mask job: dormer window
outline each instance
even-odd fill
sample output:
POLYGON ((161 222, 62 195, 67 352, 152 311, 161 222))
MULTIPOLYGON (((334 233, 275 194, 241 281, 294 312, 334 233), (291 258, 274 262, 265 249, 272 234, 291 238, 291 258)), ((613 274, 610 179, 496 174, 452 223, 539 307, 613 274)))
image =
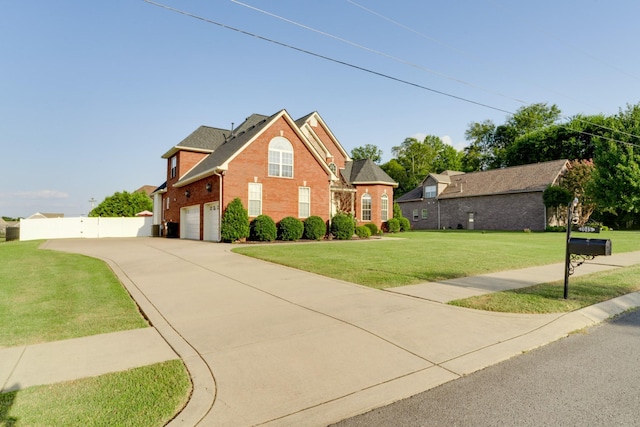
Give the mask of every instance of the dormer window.
POLYGON ((429 185, 424 187, 424 197, 427 198, 435 198, 437 195, 437 186, 435 185, 429 185))
POLYGON ((275 177, 284 177, 293 178, 293 148, 290 142, 285 137, 275 137, 269 142, 268 157, 268 175, 275 177))

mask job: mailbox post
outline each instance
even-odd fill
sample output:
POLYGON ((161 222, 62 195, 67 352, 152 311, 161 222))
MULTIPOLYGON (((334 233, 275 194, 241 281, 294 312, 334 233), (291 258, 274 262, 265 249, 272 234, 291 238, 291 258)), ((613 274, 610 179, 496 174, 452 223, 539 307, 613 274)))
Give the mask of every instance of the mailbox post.
POLYGON ((607 239, 597 239, 571 238, 571 230, 573 211, 577 203, 577 197, 573 202, 568 205, 567 224, 566 256, 565 263, 564 294, 564 299, 568 299, 568 289, 569 277, 573 272, 574 268, 580 266, 587 260, 591 260, 600 255, 607 256, 611 256, 611 240, 607 239))

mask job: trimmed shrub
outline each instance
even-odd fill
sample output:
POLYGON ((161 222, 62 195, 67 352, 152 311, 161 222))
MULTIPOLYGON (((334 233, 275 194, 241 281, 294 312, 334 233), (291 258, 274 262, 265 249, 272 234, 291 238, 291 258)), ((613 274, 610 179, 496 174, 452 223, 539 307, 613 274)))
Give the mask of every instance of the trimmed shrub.
POLYGON ((233 242, 244 238, 249 237, 249 220, 247 211, 243 206, 240 198, 236 198, 228 204, 221 221, 221 237, 224 242, 233 242))
POLYGON ((355 226, 353 218, 349 215, 342 213, 338 213, 332 218, 330 230, 332 235, 339 240, 347 240, 351 239, 353 235, 355 230, 355 226))
POLYGON ((405 217, 399 217, 401 218, 397 218, 399 222, 400 227, 400 231, 410 231, 411 229, 411 224, 409 220, 405 217))
POLYGON ((398 218, 403 217, 403 214, 401 209, 398 203, 394 201, 393 206, 393 218, 398 218))
POLYGON ((310 240, 321 240, 325 236, 327 231, 327 227, 325 221, 321 217, 317 216, 311 216, 306 218, 304 222, 304 230, 303 237, 310 240))
POLYGON ((371 236, 371 232, 369 228, 364 225, 362 225, 355 228, 355 233, 359 238, 364 239, 368 238, 371 236))
POLYGON ((303 223, 298 219, 290 216, 284 218, 279 222, 278 229, 278 239, 285 241, 293 241, 298 240, 302 237, 304 229, 303 223))
POLYGON ((368 228, 370 230, 370 234, 373 235, 377 235, 379 231, 377 225, 373 223, 367 223, 363 225, 368 228))
POLYGON ((275 240, 277 236, 277 228, 275 223, 272 218, 266 215, 260 215, 250 222, 250 239, 256 241, 266 241, 270 242, 275 240))
POLYGON ((399 219, 395 218, 391 218, 393 219, 389 219, 386 223, 387 232, 392 233, 396 233, 400 231, 400 223, 399 219))

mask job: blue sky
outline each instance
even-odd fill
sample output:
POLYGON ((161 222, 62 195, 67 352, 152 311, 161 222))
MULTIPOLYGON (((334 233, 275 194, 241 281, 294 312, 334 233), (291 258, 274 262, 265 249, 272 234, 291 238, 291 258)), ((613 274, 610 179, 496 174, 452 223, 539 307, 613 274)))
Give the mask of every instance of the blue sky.
POLYGON ((425 87, 495 108, 484 107, 332 62, 137 0, 86 1, 0 0, 0 138, 1 158, 0 215, 26 217, 35 212, 61 212, 68 216, 87 215, 92 197, 100 201, 115 192, 163 183, 166 163, 160 156, 201 125, 227 128, 254 113, 269 115, 285 108, 295 119, 317 110, 347 150, 369 143, 381 147, 385 161, 391 157, 391 148, 410 136, 436 134, 460 149, 465 146, 464 133, 470 123, 490 119, 502 124, 508 113, 533 102, 557 103, 565 116, 577 114, 615 114, 619 108, 640 102, 640 60, 638 54, 640 1, 575 0, 520 2, 501 0, 446 1, 388 0, 242 0, 158 0, 163 4, 235 28, 425 87))

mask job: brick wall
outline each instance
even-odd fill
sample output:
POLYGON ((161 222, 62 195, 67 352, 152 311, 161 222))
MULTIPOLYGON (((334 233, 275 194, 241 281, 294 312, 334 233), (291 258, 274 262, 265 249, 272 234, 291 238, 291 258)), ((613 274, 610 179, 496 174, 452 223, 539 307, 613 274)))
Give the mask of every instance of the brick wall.
POLYGON ((545 229, 545 215, 546 209, 543 204, 541 191, 532 193, 522 193, 451 199, 443 199, 438 202, 434 199, 400 203, 404 216, 410 219, 413 229, 420 229, 457 228, 459 223, 465 229, 469 228, 469 213, 473 212, 473 228, 480 230, 522 230, 526 228, 536 231, 541 231, 545 229), (413 209, 418 209, 418 220, 414 222, 413 215, 413 209), (422 219, 422 209, 427 209, 427 219, 422 219))

